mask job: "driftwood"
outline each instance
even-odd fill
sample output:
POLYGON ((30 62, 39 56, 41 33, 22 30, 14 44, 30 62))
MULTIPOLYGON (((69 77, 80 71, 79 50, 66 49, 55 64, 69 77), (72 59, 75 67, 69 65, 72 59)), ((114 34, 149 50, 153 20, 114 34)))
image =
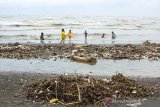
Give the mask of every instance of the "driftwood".
POLYGON ((71 59, 77 61, 85 62, 92 63, 96 63, 97 62, 96 58, 92 57, 84 57, 76 56, 72 56, 71 59))

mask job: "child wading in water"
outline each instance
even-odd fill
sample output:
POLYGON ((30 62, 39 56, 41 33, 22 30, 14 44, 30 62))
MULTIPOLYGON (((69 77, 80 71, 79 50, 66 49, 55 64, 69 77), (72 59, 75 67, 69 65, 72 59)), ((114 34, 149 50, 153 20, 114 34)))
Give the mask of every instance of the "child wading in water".
POLYGON ((66 38, 64 29, 62 29, 61 36, 61 40, 60 44, 63 43, 64 44, 66 38))
POLYGON ((73 34, 70 29, 68 35, 69 39, 69 43, 71 43, 71 38, 73 35, 73 34))
POLYGON ((105 38, 105 34, 103 33, 101 37, 101 38, 105 38))
POLYGON ((44 39, 45 41, 44 37, 44 33, 42 32, 40 36, 40 42, 43 43, 44 43, 44 39))
POLYGON ((40 40, 44 40, 44 33, 42 31, 40 38, 40 40))
POLYGON ((102 39, 102 44, 105 44, 105 39, 104 41, 105 36, 104 32, 101 37, 102 39))
POLYGON ((84 35, 85 33, 85 38, 87 38, 88 34, 86 30, 85 29, 84 35))
POLYGON ((112 39, 115 39, 117 37, 112 30, 112 39))

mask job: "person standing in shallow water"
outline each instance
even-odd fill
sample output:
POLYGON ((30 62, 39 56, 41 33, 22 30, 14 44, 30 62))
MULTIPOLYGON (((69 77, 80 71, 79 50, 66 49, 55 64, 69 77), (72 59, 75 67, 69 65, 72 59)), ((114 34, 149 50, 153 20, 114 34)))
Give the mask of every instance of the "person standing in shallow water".
POLYGON ((105 34, 103 33, 101 37, 101 38, 105 38, 105 34))
POLYGON ((69 39, 69 43, 71 43, 71 39, 73 35, 73 34, 70 29, 68 35, 69 39))
POLYGON ((42 31, 40 38, 40 40, 44 40, 44 36, 43 38, 44 34, 42 31))
POLYGON ((85 38, 87 38, 88 34, 86 30, 85 29, 84 35, 85 33, 85 38))
POLYGON ((102 39, 102 44, 104 44, 105 43, 104 38, 105 38, 105 34, 103 33, 101 37, 102 39))
POLYGON ((112 39, 115 39, 117 37, 113 31, 112 32, 112 39))
POLYGON ((63 43, 64 45, 66 37, 64 29, 62 29, 61 36, 61 40, 60 44, 63 43))
POLYGON ((43 43, 44 43, 44 33, 42 32, 40 36, 40 42, 43 43))

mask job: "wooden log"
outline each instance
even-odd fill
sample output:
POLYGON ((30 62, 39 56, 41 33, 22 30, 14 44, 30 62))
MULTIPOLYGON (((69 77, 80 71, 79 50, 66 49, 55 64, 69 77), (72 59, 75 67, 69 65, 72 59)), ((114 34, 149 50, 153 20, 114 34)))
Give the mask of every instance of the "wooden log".
POLYGON ((72 59, 76 61, 87 62, 92 63, 96 63, 96 58, 90 57, 84 57, 76 56, 72 56, 72 59))

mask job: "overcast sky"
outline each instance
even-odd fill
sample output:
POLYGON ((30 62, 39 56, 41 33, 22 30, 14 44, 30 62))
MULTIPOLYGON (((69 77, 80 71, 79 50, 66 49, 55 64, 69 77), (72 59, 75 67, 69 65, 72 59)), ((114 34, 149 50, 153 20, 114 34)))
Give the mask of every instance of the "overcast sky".
POLYGON ((51 15, 95 15, 114 16, 160 16, 160 0, 0 0, 0 15, 7 14, 22 14, 41 15, 46 15, 44 14, 51 15))

